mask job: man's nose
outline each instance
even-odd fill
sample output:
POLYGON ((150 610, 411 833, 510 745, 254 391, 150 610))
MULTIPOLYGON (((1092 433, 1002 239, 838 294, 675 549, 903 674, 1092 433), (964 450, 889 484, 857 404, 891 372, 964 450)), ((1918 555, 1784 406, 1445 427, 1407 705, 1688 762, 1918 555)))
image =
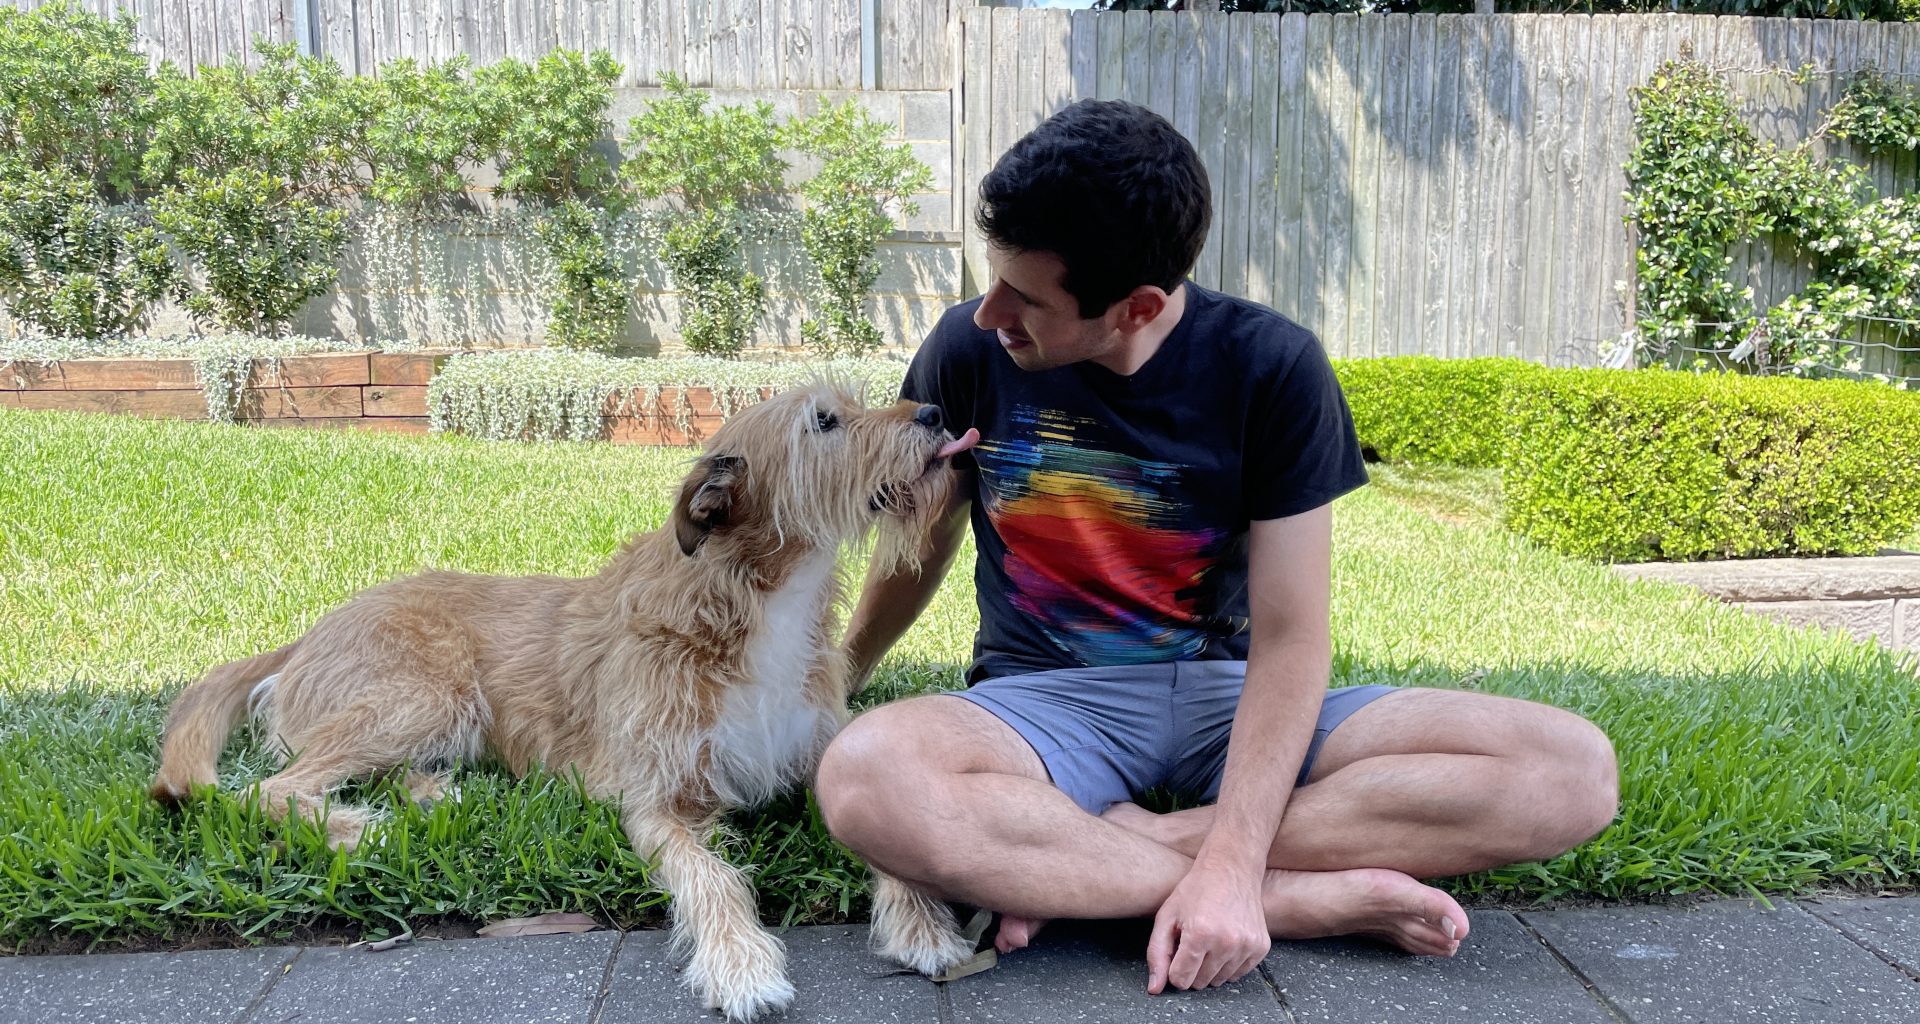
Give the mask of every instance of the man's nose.
POLYGON ((977 327, 986 330, 994 330, 1003 328, 1009 325, 1009 321, 1002 309, 1002 294, 1005 290, 996 284, 987 291, 976 311, 973 319, 977 327))

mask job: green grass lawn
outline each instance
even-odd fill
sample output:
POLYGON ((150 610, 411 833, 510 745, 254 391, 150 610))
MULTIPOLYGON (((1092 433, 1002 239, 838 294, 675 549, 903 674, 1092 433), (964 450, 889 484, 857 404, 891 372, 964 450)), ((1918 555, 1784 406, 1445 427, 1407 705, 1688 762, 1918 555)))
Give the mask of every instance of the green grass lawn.
MULTIPOLYGON (((629 533, 656 525, 689 452, 272 431, 0 410, 0 838, 0 946, 78 937, 115 943, 201 932, 245 932, 266 940, 305 927, 371 928, 577 909, 622 926, 659 922, 662 905, 605 806, 583 801, 565 779, 514 780, 484 767, 462 774, 460 799, 420 813, 383 785, 361 795, 394 803, 395 822, 353 855, 329 853, 308 825, 274 826, 232 799, 167 814, 144 798, 166 703, 177 688, 215 663, 287 641, 353 590, 430 565, 484 572, 591 572, 629 533)), ((1565 560, 1488 526, 1486 478, 1390 470, 1337 506, 1336 681, 1451 686, 1542 700, 1589 715, 1612 734, 1623 760, 1623 812, 1606 834, 1561 858, 1444 882, 1465 900, 1533 900, 1911 884, 1920 864, 1920 686, 1884 652, 1834 636, 1781 628, 1670 586, 1622 582, 1600 567, 1565 560)), ((803 793, 735 820, 728 855, 756 867, 766 918, 797 923, 860 917, 865 868, 827 838, 803 793)), ((974 627, 969 575, 956 572, 861 702, 956 685, 974 627)), ((259 751, 239 741, 223 769, 232 783, 263 773, 259 751)))
POLYGON ((1503 499, 1500 472, 1497 468, 1473 468, 1436 464, 1401 464, 1379 463, 1368 466, 1370 482, 1374 491, 1453 525, 1493 528, 1499 525, 1503 510, 1503 499))

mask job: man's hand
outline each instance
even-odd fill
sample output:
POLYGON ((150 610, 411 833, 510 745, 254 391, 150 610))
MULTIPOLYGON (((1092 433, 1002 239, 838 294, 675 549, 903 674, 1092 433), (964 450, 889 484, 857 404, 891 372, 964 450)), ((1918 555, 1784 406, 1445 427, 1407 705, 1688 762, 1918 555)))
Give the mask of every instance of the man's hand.
POLYGON ((1264 871, 1227 871, 1196 864, 1176 887, 1157 914, 1147 953, 1150 994, 1159 995, 1170 982, 1177 989, 1196 989, 1231 983, 1252 971, 1270 951, 1271 943, 1261 899, 1264 871))

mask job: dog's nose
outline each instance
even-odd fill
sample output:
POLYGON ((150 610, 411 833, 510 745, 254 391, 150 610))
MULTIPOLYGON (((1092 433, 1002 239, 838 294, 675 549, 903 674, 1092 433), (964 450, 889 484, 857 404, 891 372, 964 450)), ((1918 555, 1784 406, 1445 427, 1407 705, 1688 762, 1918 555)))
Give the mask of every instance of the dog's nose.
POLYGON ((930 429, 937 429, 941 427, 943 422, 942 412, 937 405, 927 404, 919 407, 914 416, 915 422, 930 429))

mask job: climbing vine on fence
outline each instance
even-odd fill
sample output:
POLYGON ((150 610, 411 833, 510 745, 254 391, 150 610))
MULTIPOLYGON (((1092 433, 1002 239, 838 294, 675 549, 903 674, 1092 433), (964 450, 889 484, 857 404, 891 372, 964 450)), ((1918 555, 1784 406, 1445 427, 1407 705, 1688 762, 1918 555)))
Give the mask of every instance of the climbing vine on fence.
MULTIPOLYGON (((1636 144, 1627 164, 1629 220, 1638 231, 1636 324, 1641 361, 1687 364, 1707 356, 1766 372, 1816 376, 1838 371, 1863 376, 1862 324, 1920 319, 1920 211, 1905 197, 1880 197, 1859 164, 1815 156, 1811 140, 1787 149, 1759 139, 1740 118, 1722 77, 1696 61, 1670 61, 1635 92, 1636 144), (1787 246, 1811 271, 1808 285, 1764 310, 1755 310, 1753 290, 1730 280, 1733 246, 1747 240, 1768 240, 1787 246)), ((1911 148, 1920 131, 1920 103, 1876 73, 1856 77, 1822 131, 1873 148, 1911 148)))
POLYGON ((1912 90, 1901 87, 1876 69, 1868 68, 1855 77, 1842 99, 1829 113, 1825 129, 1828 134, 1852 141, 1872 151, 1920 149, 1920 98, 1912 90))

